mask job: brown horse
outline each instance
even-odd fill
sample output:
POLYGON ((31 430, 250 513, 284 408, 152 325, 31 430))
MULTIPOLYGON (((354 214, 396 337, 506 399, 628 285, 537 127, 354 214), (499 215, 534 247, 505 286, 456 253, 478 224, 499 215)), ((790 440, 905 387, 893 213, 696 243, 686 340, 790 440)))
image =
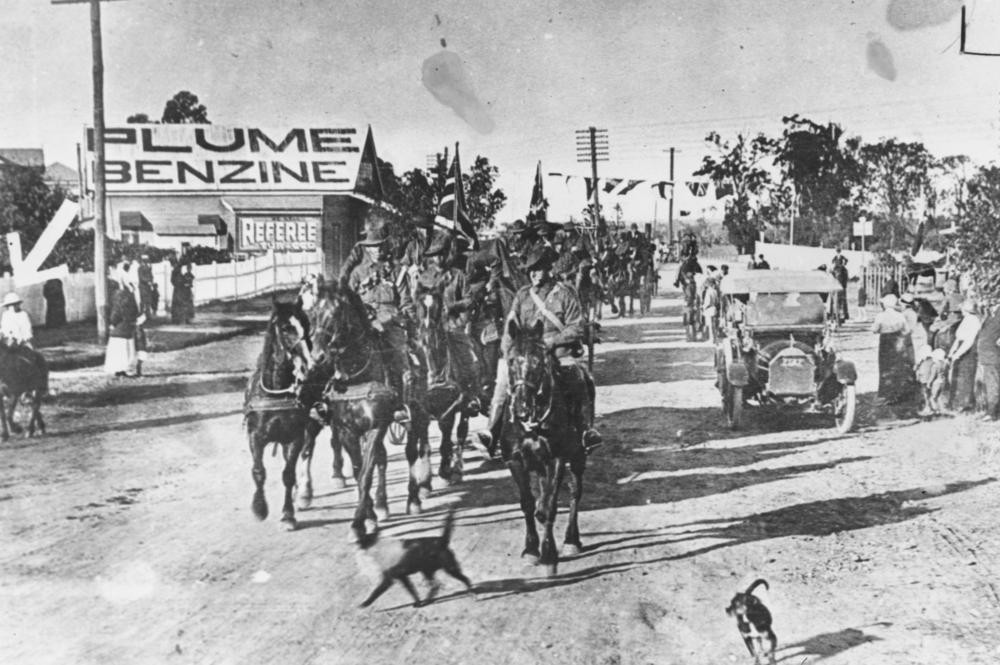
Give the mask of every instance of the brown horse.
POLYGON ((28 436, 34 436, 37 427, 40 433, 45 433, 45 425, 40 411, 41 399, 48 391, 48 366, 42 354, 30 348, 21 346, 11 347, 0 344, 0 413, 0 439, 9 440, 10 430, 17 434, 24 430, 14 420, 14 412, 23 395, 29 395, 31 400, 31 411, 28 427, 28 436), (10 398, 9 408, 4 403, 4 397, 10 398))
MULTIPOLYGON (((355 292, 334 283, 327 285, 317 305, 313 366, 300 392, 300 400, 306 409, 314 409, 322 423, 315 421, 309 426, 298 485, 299 507, 305 507, 312 498, 311 463, 316 437, 323 425, 330 426, 334 457, 334 474, 342 473, 342 449, 348 451, 358 489, 358 503, 351 526, 354 537, 361 538, 368 530, 367 520, 374 527, 380 519, 387 519, 389 512, 386 490, 387 454, 384 441, 389 428, 396 422, 404 404, 400 395, 388 385, 387 371, 381 348, 382 340, 370 321, 364 305, 355 292), (374 484, 375 500, 370 497, 374 484)), ((411 425, 406 432, 406 454, 410 469, 407 512, 419 512, 421 507, 420 487, 427 482, 420 472, 418 441, 411 425)))
POLYGON ((264 491, 266 475, 263 458, 267 443, 282 444, 284 463, 282 478, 285 490, 282 521, 290 531, 296 528, 293 504, 293 494, 296 480, 295 465, 305 443, 306 427, 309 421, 307 413, 299 404, 295 396, 298 380, 307 371, 311 361, 309 351, 309 321, 297 304, 276 302, 275 300, 256 369, 251 376, 245 393, 244 408, 244 420, 253 461, 252 476, 256 485, 251 508, 255 516, 262 521, 268 516, 268 508, 264 491))
POLYGON ((566 391, 561 389, 558 376, 560 372, 581 370, 575 367, 560 367, 556 358, 546 349, 541 322, 531 329, 520 329, 514 321, 509 321, 508 331, 513 344, 508 360, 511 395, 505 418, 503 442, 508 465, 519 492, 526 528, 525 545, 522 555, 547 566, 549 576, 556 574, 559 557, 553 534, 559 491, 567 464, 570 471, 570 491, 569 520, 564 537, 563 554, 577 555, 582 548, 578 525, 578 511, 587 456, 582 439, 583 432, 593 418, 594 386, 587 376, 588 393, 585 413, 575 416, 566 391), (540 542, 535 520, 544 528, 544 538, 540 542), (533 475, 538 479, 539 497, 533 493, 533 475))
POLYGON ((438 290, 418 287, 416 303, 419 342, 426 367, 426 380, 421 382, 419 399, 414 401, 419 414, 414 416, 414 429, 420 439, 420 450, 429 452, 428 433, 429 420, 436 420, 440 431, 440 460, 438 476, 447 482, 460 483, 463 476, 463 449, 467 442, 470 410, 477 398, 473 390, 462 390, 453 356, 454 349, 449 345, 444 323, 442 294, 438 290), (457 430, 452 438, 457 421, 457 430))

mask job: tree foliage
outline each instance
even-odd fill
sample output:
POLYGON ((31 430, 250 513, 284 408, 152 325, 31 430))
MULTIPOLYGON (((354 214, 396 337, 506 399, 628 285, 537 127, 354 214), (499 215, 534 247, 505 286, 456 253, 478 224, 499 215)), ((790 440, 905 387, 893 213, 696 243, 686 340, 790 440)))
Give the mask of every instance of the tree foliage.
POLYGON ((199 102, 198 96, 184 89, 174 95, 171 99, 166 102, 161 119, 162 123, 181 124, 188 123, 209 124, 206 107, 199 102))
POLYGON ((499 170, 496 166, 492 166, 486 157, 477 155, 465 178, 467 213, 478 231, 492 228, 495 224, 496 216, 506 203, 507 197, 503 191, 494 186, 499 175, 499 170))
POLYGON ((877 221, 884 230, 876 234, 877 240, 873 247, 887 246, 890 251, 903 248, 916 233, 917 223, 914 217, 930 190, 930 168, 933 162, 933 157, 921 142, 904 142, 893 139, 885 139, 875 143, 861 146, 859 156, 863 171, 862 186, 860 192, 861 200, 865 206, 876 211, 877 221))
POLYGON ((967 198, 963 203, 954 239, 954 259, 960 270, 968 271, 976 287, 978 297, 995 302, 1000 300, 1000 202, 1000 166, 992 165, 980 169, 968 182, 967 198))
POLYGON ((776 142, 760 133, 751 138, 739 133, 734 141, 724 140, 717 132, 710 132, 705 140, 713 147, 716 154, 705 156, 702 165, 693 175, 708 175, 717 189, 731 193, 733 197, 727 201, 723 224, 728 231, 730 241, 746 252, 752 252, 760 226, 760 222, 756 210, 760 203, 759 198, 772 184, 771 172, 764 167, 772 158, 776 150, 776 142))

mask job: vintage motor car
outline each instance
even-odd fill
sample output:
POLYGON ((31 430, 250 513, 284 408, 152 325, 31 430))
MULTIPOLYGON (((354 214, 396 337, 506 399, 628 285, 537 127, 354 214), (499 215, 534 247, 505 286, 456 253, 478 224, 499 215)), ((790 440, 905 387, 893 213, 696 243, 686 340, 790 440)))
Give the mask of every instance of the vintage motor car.
POLYGON ((724 411, 729 427, 736 429, 742 425, 744 404, 775 404, 796 405, 812 411, 832 413, 837 431, 845 433, 853 429, 856 409, 856 368, 852 362, 838 358, 832 342, 832 319, 826 303, 842 288, 837 280, 824 271, 755 270, 724 277, 720 286, 722 301, 720 326, 723 330, 716 347, 715 364, 724 411))

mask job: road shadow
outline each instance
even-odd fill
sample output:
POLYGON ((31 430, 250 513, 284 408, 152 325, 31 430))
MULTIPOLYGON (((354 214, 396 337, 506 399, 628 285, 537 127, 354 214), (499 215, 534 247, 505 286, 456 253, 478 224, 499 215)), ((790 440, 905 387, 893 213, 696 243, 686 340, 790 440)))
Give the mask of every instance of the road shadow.
MULTIPOLYGON (((882 640, 882 638, 869 634, 858 628, 847 628, 836 632, 820 634, 798 642, 780 647, 778 651, 783 654, 777 662, 790 662, 799 663, 808 658, 810 663, 826 659, 844 652, 859 645, 882 640)), ((881 622, 874 625, 887 627, 893 625, 888 622, 881 622)))
MULTIPOLYGON (((224 411, 209 413, 196 413, 128 421, 119 421, 111 423, 99 423, 68 430, 53 431, 49 432, 50 438, 85 435, 95 435, 107 432, 118 431, 129 431, 172 426, 207 420, 227 417, 242 413, 242 409, 232 409, 224 411)), ((4 444, 0 444, 4 447, 17 447, 4 444)))
POLYGON ((115 383, 95 392, 63 392, 53 397, 53 401, 69 406, 88 407, 98 407, 127 404, 163 399, 183 397, 192 397, 244 391, 247 383, 247 377, 238 375, 187 382, 146 383, 145 379, 123 380, 121 384, 115 383))
POLYGON ((680 381, 699 380, 715 381, 715 372, 712 363, 712 353, 710 349, 692 348, 641 348, 624 350, 602 351, 599 356, 603 362, 595 363, 593 373, 597 386, 608 386, 655 382, 667 383, 680 381))

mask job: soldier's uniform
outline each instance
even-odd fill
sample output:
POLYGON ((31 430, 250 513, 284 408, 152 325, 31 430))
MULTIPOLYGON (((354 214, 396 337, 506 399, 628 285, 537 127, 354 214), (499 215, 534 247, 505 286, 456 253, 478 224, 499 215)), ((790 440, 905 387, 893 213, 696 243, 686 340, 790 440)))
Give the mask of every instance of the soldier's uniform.
POLYGON ((368 225, 365 238, 354 247, 360 251, 361 257, 355 265, 346 264, 341 280, 349 288, 357 293, 363 302, 375 311, 374 326, 382 331, 382 354, 388 368, 390 384, 404 400, 408 399, 411 376, 409 364, 407 322, 413 311, 409 289, 400 285, 390 257, 382 251, 388 237, 385 225, 376 221, 368 225), (370 248, 380 248, 377 254, 370 248))
MULTIPOLYGON (((417 297, 426 292, 433 292, 440 296, 442 324, 446 340, 448 357, 456 380, 465 393, 478 396, 479 388, 479 364, 468 334, 468 312, 473 303, 463 271, 449 266, 448 255, 452 248, 446 237, 438 236, 424 254, 425 258, 440 257, 444 265, 429 264, 420 273, 416 290, 417 297)), ((445 368, 437 367, 438 374, 432 377, 432 382, 442 382, 450 378, 439 374, 445 368)))
POLYGON ((468 311, 469 321, 469 338, 479 360, 480 372, 480 396, 483 404, 489 403, 492 398, 500 352, 501 331, 506 314, 513 300, 514 291, 502 277, 499 258, 490 263, 477 261, 468 266, 467 283, 471 305, 468 311))
MULTIPOLYGON (((543 326, 543 340, 559 361, 557 377, 562 393, 567 396, 574 419, 585 430, 584 443, 590 448, 600 445, 600 437, 593 429, 593 405, 589 403, 586 370, 575 361, 576 352, 581 348, 584 332, 584 321, 582 308, 574 290, 549 278, 541 284, 522 287, 515 295, 506 321, 516 323, 519 328, 528 329, 540 321, 543 326)), ((509 376, 504 361, 497 371, 497 382, 490 410, 490 432, 481 434, 481 438, 488 447, 498 442, 501 417, 509 386, 509 376)), ((524 264, 527 270, 550 269, 552 260, 552 254, 542 249, 532 253, 524 264)), ((509 334, 509 326, 505 324, 501 344, 501 352, 506 359, 514 341, 509 334)))

